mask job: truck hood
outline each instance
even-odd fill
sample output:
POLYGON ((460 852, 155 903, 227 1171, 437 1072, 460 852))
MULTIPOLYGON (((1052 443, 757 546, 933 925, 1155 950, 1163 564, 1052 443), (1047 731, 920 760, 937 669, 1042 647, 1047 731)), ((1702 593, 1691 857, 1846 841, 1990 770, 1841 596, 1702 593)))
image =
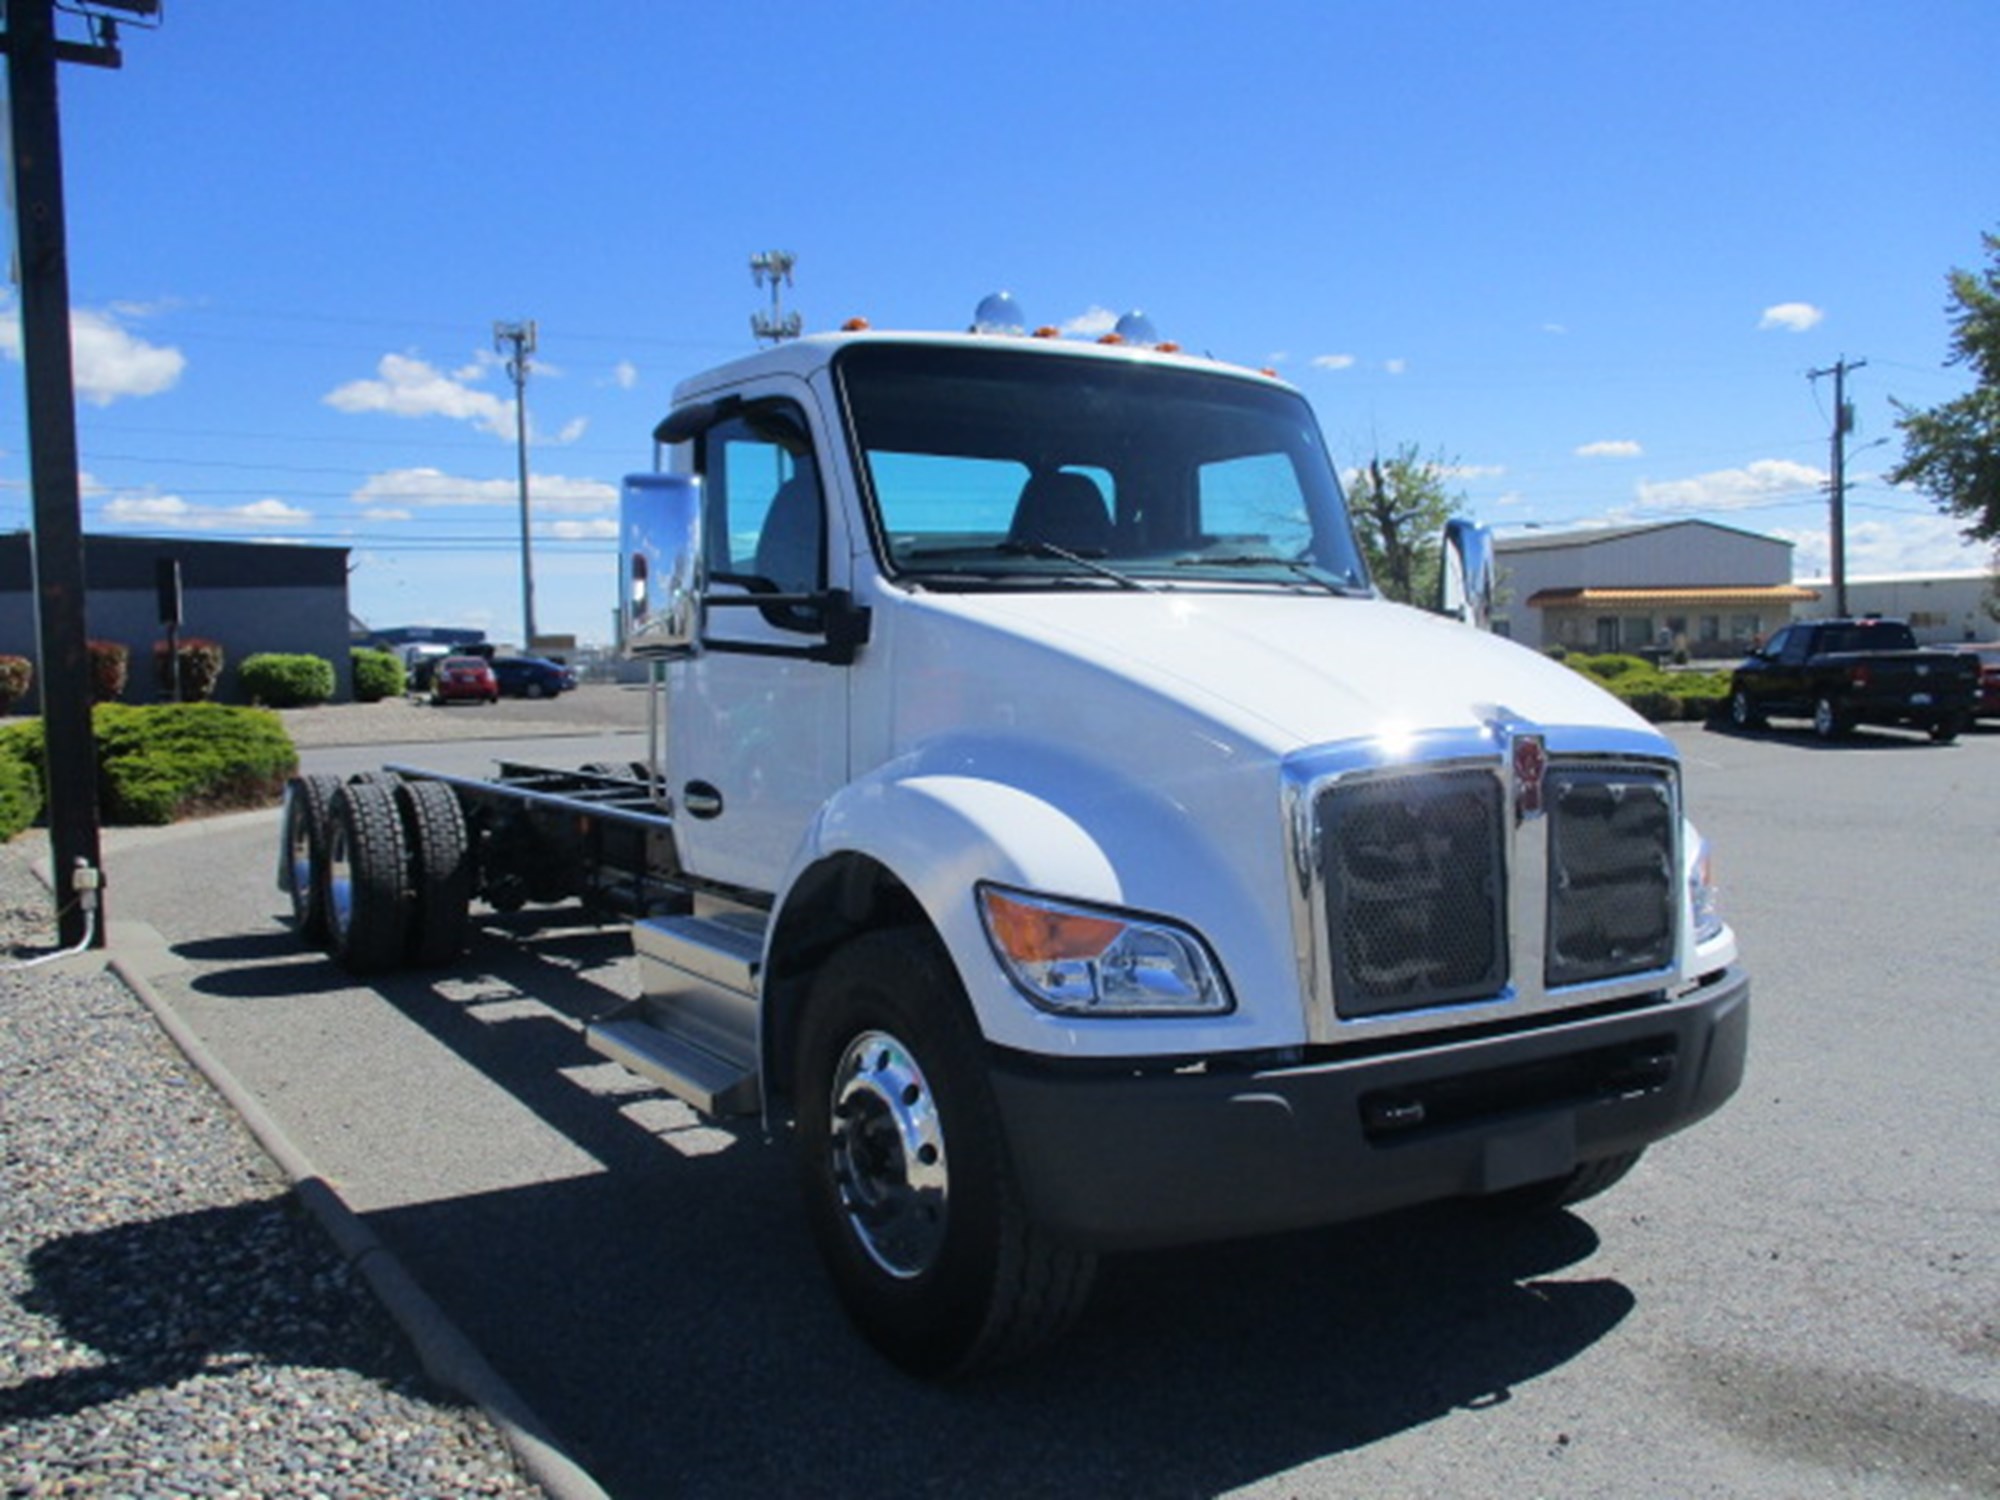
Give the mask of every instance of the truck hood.
MULTIPOLYGON (((1308 746, 1402 731, 1475 728, 1499 718, 1535 724, 1650 729, 1641 718, 1581 675, 1524 647, 1445 618, 1379 600, 1245 589, 1206 591, 931 595, 924 602, 975 629, 983 624, 1023 649, 1010 668, 1066 701, 1100 687, 1112 713, 1118 696, 1133 689, 1169 697, 1281 755, 1308 746)), ((993 665, 1013 657, 1002 648, 993 665)))

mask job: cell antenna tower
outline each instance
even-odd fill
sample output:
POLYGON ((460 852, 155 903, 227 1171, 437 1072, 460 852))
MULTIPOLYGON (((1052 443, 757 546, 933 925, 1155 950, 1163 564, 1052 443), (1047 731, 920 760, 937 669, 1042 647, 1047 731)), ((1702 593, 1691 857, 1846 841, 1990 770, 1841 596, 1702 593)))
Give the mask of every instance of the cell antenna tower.
POLYGON ((803 320, 797 311, 785 312, 782 305, 782 288, 792 284, 796 255, 788 251, 771 251, 751 256, 750 266, 755 284, 760 287, 769 285, 771 292, 770 312, 753 314, 751 320, 753 334, 758 340, 774 343, 801 337, 803 320))

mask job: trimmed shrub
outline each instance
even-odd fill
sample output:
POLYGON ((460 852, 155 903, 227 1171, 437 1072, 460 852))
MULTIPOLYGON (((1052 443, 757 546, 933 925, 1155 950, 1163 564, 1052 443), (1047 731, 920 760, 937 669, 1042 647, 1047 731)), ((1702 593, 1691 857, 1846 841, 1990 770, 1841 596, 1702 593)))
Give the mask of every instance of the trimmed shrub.
MULTIPOLYGON (((225 664, 225 652, 221 644, 204 638, 192 637, 178 641, 177 653, 180 664, 180 702, 209 701, 213 696, 225 664)), ((167 643, 163 640, 153 644, 155 678, 161 698, 172 701, 174 687, 172 662, 167 643)))
POLYGON ((286 779, 297 769, 297 753, 277 716, 264 710, 207 704, 173 704, 148 706, 104 705, 95 710, 94 723, 98 745, 100 802, 105 820, 116 823, 162 824, 193 815, 270 805, 280 799, 286 779))
POLYGON ((354 695, 359 702, 376 702, 403 695, 406 690, 406 673, 402 661, 391 652, 359 648, 351 651, 351 661, 354 695))
POLYGON ((0 655, 0 714, 11 711, 12 706, 26 696, 33 683, 33 663, 27 658, 9 655, 0 655))
POLYGON ((324 703, 333 696, 335 681, 332 664, 323 658, 304 654, 259 653, 246 658, 239 669, 239 679, 244 692, 253 702, 268 708, 290 708, 324 703))
POLYGON ((94 703, 114 702, 123 697, 127 685, 129 672, 129 650, 122 642, 92 640, 87 643, 90 670, 91 696, 94 703))
POLYGON ((36 720, 0 728, 0 843, 9 840, 34 824, 41 813, 45 800, 44 782, 41 772, 43 739, 40 721, 36 720))
POLYGON ((1605 687, 1641 715, 1654 722, 1710 718, 1719 714, 1728 693, 1728 677, 1726 673, 1665 672, 1640 658, 1624 655, 1585 656, 1572 654, 1566 664, 1605 687))

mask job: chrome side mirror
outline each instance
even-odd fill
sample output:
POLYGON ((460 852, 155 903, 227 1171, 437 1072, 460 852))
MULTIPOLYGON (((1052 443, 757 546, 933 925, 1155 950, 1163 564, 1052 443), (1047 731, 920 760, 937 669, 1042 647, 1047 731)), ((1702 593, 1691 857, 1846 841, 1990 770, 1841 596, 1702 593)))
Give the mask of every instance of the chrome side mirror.
POLYGON ((620 533, 620 612, 622 647, 625 656, 655 658, 693 653, 699 646, 702 618, 701 602, 705 581, 702 492, 698 477, 676 474, 640 474, 626 477, 622 489, 620 533))
POLYGON ((1448 519, 1443 534, 1438 611, 1484 630, 1490 629, 1493 615, 1496 563, 1491 530, 1461 516, 1448 519))

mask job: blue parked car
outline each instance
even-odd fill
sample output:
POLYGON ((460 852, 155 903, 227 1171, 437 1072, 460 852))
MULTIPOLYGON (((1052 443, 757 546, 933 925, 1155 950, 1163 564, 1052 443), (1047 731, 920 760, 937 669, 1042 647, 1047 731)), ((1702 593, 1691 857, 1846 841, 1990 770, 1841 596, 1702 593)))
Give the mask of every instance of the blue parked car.
POLYGON ((572 669, 547 659, 529 656, 494 658, 491 664, 502 695, 532 698, 553 697, 576 686, 576 678, 572 669))

